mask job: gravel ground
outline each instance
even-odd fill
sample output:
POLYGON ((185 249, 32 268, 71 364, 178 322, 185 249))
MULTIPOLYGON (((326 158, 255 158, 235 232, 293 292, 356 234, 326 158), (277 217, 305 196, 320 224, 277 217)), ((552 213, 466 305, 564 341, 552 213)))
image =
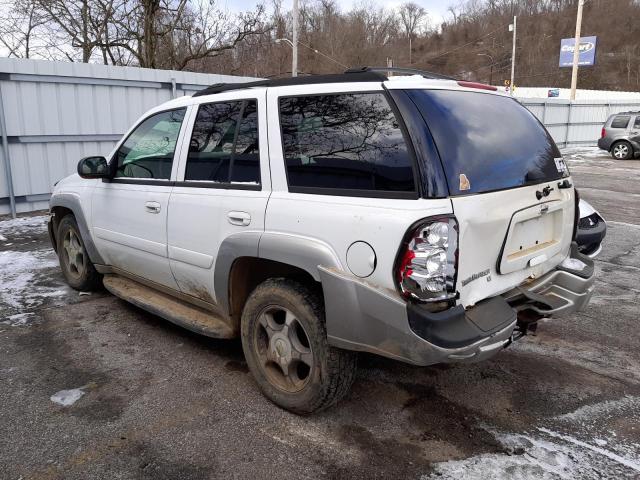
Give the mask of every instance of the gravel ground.
POLYGON ((517 478, 640 478, 640 331, 637 327, 640 299, 640 161, 615 161, 595 148, 566 150, 565 154, 581 194, 608 219, 608 235, 597 263, 598 283, 591 305, 581 314, 542 323, 536 336, 529 336, 482 364, 418 368, 371 356, 361 356, 359 376, 349 397, 333 409, 305 419, 285 412, 263 399, 248 373, 239 342, 209 340, 174 326, 105 293, 81 295, 65 286, 47 239, 42 215, 0 222, 0 473, 5 479, 88 479, 331 478, 517 478))

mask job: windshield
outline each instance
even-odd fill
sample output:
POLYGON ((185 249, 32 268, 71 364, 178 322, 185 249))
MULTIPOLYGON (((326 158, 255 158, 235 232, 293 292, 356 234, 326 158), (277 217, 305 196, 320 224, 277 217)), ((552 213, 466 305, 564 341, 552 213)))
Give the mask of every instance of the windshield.
POLYGON ((442 161, 451 195, 461 195, 499 190, 556 180, 568 175, 568 171, 552 138, 540 122, 524 107, 512 98, 490 94, 463 91, 443 90, 406 90, 429 127, 442 161))

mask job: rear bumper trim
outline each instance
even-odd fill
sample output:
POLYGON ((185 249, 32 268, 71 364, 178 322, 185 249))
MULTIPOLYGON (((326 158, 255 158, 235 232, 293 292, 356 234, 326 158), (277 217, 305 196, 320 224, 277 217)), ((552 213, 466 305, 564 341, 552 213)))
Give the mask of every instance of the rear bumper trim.
POLYGON ((532 309, 538 318, 568 314, 583 309, 592 295, 594 281, 593 260, 577 252, 577 247, 572 249, 571 257, 581 260, 586 266, 580 272, 565 268, 555 270, 536 280, 520 286, 503 295, 486 299, 467 309, 457 306, 443 312, 434 313, 405 301, 394 291, 381 288, 334 268, 319 267, 325 301, 326 326, 329 343, 339 348, 369 352, 417 365, 453 362, 477 362, 490 357, 511 343, 519 311, 532 309))

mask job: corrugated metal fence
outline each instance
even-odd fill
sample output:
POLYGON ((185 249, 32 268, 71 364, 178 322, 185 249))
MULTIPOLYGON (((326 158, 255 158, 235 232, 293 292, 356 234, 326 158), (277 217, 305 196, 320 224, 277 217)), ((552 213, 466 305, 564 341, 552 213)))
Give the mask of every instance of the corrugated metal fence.
POLYGON ((214 83, 250 81, 254 78, 184 72, 61 62, 0 58, 0 175, 0 214, 11 212, 11 196, 15 198, 16 211, 21 212, 46 208, 53 183, 75 171, 78 160, 84 156, 109 153, 117 141, 146 110, 178 96, 187 95, 214 83))
POLYGON ((565 147, 579 145, 596 145, 597 141, 600 136, 602 126, 610 114, 626 111, 640 111, 640 101, 635 100, 625 101, 618 100, 614 101, 598 100, 577 100, 572 103, 568 100, 552 98, 548 99, 519 99, 547 128, 559 147, 565 147))
MULTIPOLYGON (((11 212, 11 198, 15 198, 17 212, 46 208, 53 183, 76 170, 77 161, 84 156, 98 154, 106 155, 122 135, 140 115, 150 108, 177 96, 188 95, 213 83, 246 81, 254 78, 88 64, 0 58, 0 173, 0 214, 11 212)), ((560 99, 520 99, 547 127, 559 146, 580 145, 595 145, 603 123, 610 113, 628 110, 640 110, 640 102, 604 101, 599 100, 570 102, 560 99)), ((505 124, 506 139, 509 126, 505 124)))

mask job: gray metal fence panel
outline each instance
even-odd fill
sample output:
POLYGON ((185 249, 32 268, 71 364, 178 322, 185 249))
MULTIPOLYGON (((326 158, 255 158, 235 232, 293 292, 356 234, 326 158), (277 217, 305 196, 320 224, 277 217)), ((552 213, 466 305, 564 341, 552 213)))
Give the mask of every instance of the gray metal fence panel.
MULTIPOLYGON (((211 84, 251 81, 256 78, 100 65, 0 58, 0 91, 4 113, 13 187, 18 211, 27 211, 45 207, 54 182, 75 171, 77 162, 81 157, 94 154, 107 155, 117 141, 144 112, 176 96, 189 95, 211 84)), ((0 147, 0 214, 9 212, 9 190, 7 181, 5 156, 0 147)))
POLYGON ((610 114, 626 111, 640 111, 640 102, 634 101, 627 102, 619 100, 615 101, 597 100, 590 101, 580 100, 572 102, 562 99, 551 98, 549 99, 519 99, 546 127, 558 145, 562 147, 585 145, 591 145, 595 146, 600 135, 602 126, 610 114))

